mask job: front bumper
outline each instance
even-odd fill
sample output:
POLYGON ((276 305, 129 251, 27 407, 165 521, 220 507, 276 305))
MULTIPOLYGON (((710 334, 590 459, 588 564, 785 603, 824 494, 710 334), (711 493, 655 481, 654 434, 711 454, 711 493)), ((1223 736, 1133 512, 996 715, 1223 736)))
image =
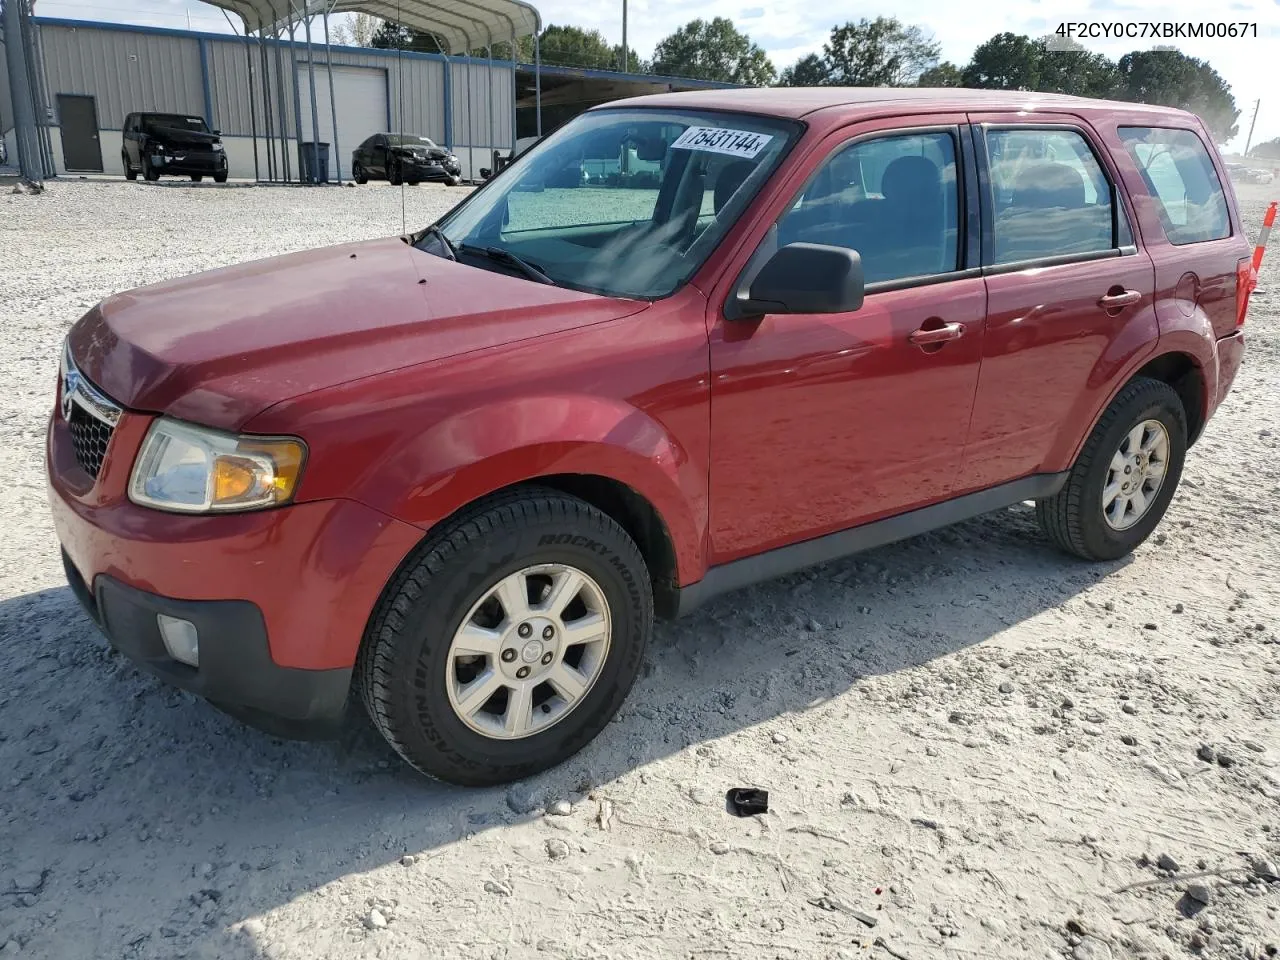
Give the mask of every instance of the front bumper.
POLYGON ((213 175, 228 171, 227 162, 225 153, 174 153, 152 155, 151 161, 153 168, 161 174, 194 174, 213 175))
MULTIPOLYGON (((262 727, 269 717, 323 729, 340 717, 352 668, 371 612, 396 568, 421 537, 421 531, 352 500, 312 501, 270 510, 207 516, 170 514, 130 503, 125 489, 132 460, 153 418, 125 411, 113 433, 97 480, 77 464, 68 425, 57 412, 49 419, 47 465, 51 513, 73 588, 115 646, 149 672, 208 698, 262 727), (169 658, 159 641, 157 612, 193 621, 202 635, 198 670, 169 658)), ((283 735, 300 735, 298 731, 272 730, 283 735)))
POLYGON ((411 162, 405 161, 402 166, 404 177, 419 180, 447 180, 460 175, 460 164, 445 165, 439 164, 431 165, 424 162, 411 162))
POLYGON ((242 600, 180 601, 134 588, 106 574, 95 578, 92 592, 64 549, 62 559, 71 590, 114 647, 141 668, 167 682, 205 698, 231 714, 275 735, 301 739, 322 738, 334 734, 342 723, 350 688, 351 668, 305 670, 278 666, 271 658, 265 622, 256 604, 242 600), (194 623, 200 640, 199 667, 193 667, 172 658, 163 643, 156 616, 162 614, 194 623))

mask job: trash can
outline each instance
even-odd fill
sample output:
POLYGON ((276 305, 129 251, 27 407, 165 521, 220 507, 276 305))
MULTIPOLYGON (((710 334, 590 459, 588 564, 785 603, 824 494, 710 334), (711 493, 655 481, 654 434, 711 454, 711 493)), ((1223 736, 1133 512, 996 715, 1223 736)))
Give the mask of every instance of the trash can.
POLYGON ((308 183, 329 183, 328 172, 329 162, 328 158, 329 142, 309 142, 300 143, 300 166, 302 173, 302 181, 308 183))

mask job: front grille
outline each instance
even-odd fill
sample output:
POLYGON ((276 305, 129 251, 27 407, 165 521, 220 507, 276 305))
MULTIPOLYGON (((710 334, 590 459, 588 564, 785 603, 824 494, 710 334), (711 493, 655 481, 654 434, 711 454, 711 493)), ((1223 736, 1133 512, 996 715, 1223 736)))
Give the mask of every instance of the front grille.
POLYGON ((96 479, 100 471, 112 433, 114 428, 87 411, 77 403, 72 403, 68 420, 75 456, 78 463, 90 476, 96 479))
POLYGON ((69 348, 64 348, 61 373, 61 413, 67 423, 72 440, 75 458, 82 469, 96 480, 100 472, 115 427, 122 413, 122 408, 86 380, 77 368, 70 354, 69 348))

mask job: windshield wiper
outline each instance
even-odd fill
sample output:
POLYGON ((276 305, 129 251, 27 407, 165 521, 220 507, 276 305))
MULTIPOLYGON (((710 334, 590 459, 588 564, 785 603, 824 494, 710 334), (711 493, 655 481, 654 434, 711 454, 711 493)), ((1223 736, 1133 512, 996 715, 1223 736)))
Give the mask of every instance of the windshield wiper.
POLYGON ((481 256, 485 256, 492 260, 515 268, 527 278, 535 282, 552 285, 557 284, 544 270, 509 251, 498 247, 483 247, 467 244, 460 244, 457 249, 464 253, 481 256))
POLYGON ((456 261, 457 257, 455 247, 439 226, 433 224, 426 227, 421 233, 423 240, 427 236, 432 236, 436 238, 447 254, 446 259, 456 261))

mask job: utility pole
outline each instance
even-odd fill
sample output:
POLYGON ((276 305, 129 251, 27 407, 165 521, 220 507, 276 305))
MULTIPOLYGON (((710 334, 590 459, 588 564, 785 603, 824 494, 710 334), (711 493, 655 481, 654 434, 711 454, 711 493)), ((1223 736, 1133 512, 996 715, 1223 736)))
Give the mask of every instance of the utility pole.
POLYGON ((1249 151, 1260 106, 1260 97, 1255 103, 1255 108, 1251 122, 1244 150, 1244 156, 1247 157, 1249 151))
POLYGON ((625 74, 628 70, 627 21, 627 0, 622 0, 622 52, 621 71, 625 74))

